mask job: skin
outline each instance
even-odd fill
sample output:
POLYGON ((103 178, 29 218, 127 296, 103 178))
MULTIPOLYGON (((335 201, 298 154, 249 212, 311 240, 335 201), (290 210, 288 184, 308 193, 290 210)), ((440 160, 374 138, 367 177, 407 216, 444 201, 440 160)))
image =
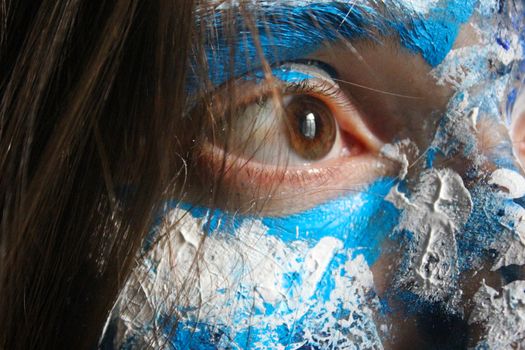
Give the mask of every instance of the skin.
MULTIPOLYGON (((434 77, 429 74, 432 68, 424 58, 403 47, 397 37, 380 37, 380 43, 373 43, 369 40, 338 41, 327 43, 304 58, 318 60, 329 65, 337 72, 339 88, 351 102, 354 109, 345 111, 338 123, 343 125, 346 119, 356 117, 366 126, 353 136, 376 140, 362 144, 364 150, 359 154, 323 162, 309 162, 302 167, 288 164, 286 148, 279 150, 283 155, 281 161, 263 165, 245 160, 257 155, 254 151, 250 154, 228 155, 225 175, 223 179, 225 192, 217 195, 218 205, 225 209, 243 212, 257 212, 263 215, 284 215, 312 208, 320 203, 339 196, 349 189, 358 190, 362 185, 382 176, 395 176, 399 165, 380 155, 380 147, 397 139, 410 139, 420 149, 426 149, 436 129, 436 125, 454 91, 451 86, 438 85, 434 77), (265 177, 253 177, 259 173, 272 174, 265 177), (312 172, 320 176, 308 178, 312 172)), ((206 188, 206 184, 214 181, 215 174, 222 168, 222 156, 220 152, 210 153, 206 148, 194 176, 202 179, 197 189, 206 188)), ((454 44, 454 49, 470 46, 480 40, 470 24, 464 24, 461 29, 454 44)), ((200 198, 207 198, 207 192, 197 192, 192 195, 192 201, 201 202, 200 198)), ((356 127, 354 123, 349 128, 355 131, 356 127)), ((239 138, 243 135, 234 135, 232 139, 239 138)))
MULTIPOLYGON (((414 142, 420 150, 429 147, 439 120, 455 90, 449 85, 438 85, 435 79, 430 74, 432 67, 420 56, 407 52, 396 40, 387 38, 383 45, 374 46, 367 41, 352 43, 352 51, 344 43, 328 47, 312 55, 312 59, 318 59, 329 64, 339 72, 342 80, 352 84, 343 84, 343 90, 358 102, 362 115, 366 116, 370 128, 385 144, 397 139, 407 138, 414 142), (377 91, 394 91, 401 96, 386 94, 377 91), (375 89, 364 89, 363 86, 375 89)), ((405 349, 425 346, 425 341, 420 337, 416 319, 397 315, 392 322, 395 326, 396 339, 384 343, 385 347, 405 349)), ((385 255, 372 268, 376 289, 381 296, 388 291, 389 285, 396 273, 393 269, 400 258, 398 254, 385 255)), ((494 125, 488 124, 481 124, 477 134, 482 153, 506 137, 505 132, 498 133, 488 129, 494 125)), ((469 23, 462 28, 453 48, 461 48, 476 44, 476 37, 469 23)), ((477 285, 482 278, 476 278, 465 282, 465 289, 475 289, 466 293, 469 298, 473 296, 476 287, 470 288, 470 285, 477 285)), ((452 164, 447 160, 447 166, 461 173, 465 171, 464 163, 452 164)), ((497 281, 498 277, 484 272, 483 277, 497 281)), ((358 171, 364 182, 368 173, 365 169, 362 173, 358 171)), ((422 159, 413 159, 414 165, 422 159)), ((386 167, 396 165, 387 163, 386 167)), ((515 126, 514 130, 522 129, 515 126)), ((518 135, 513 136, 518 139, 518 135)))
MULTIPOLYGON (((195 166, 189 174, 188 195, 183 200, 191 205, 173 204, 173 208, 187 212, 187 219, 214 222, 215 229, 239 237, 237 229, 221 228, 220 222, 239 224, 266 225, 259 245, 240 241, 252 248, 259 248, 269 236, 280 238, 292 246, 302 239, 309 241, 308 230, 316 234, 308 220, 327 203, 340 203, 330 209, 337 216, 349 215, 351 226, 370 219, 363 232, 371 235, 384 225, 379 244, 373 248, 378 254, 377 258, 365 257, 373 279, 373 292, 391 311, 375 311, 374 319, 377 324, 386 324, 389 331, 380 334, 382 345, 388 349, 406 349, 439 346, 446 348, 492 344, 483 322, 468 323, 479 303, 476 298, 484 282, 498 291, 509 283, 501 269, 493 269, 495 257, 487 253, 495 241, 507 239, 491 227, 492 220, 499 225, 497 213, 506 211, 495 206, 489 214, 481 204, 485 200, 499 202, 504 196, 490 185, 490 177, 504 159, 513 158, 509 151, 494 151, 510 142, 508 126, 501 122, 502 116, 490 109, 484 110, 482 101, 491 101, 492 76, 466 88, 449 81, 441 84, 435 72, 441 66, 420 52, 414 52, 393 32, 377 41, 360 38, 328 41, 298 59, 319 61, 333 68, 335 78, 325 80, 336 87, 344 103, 333 103, 332 99, 315 92, 308 93, 327 103, 340 127, 340 149, 321 160, 296 162, 284 145, 279 150, 280 157, 262 157, 257 151, 274 143, 262 141, 261 145, 245 146, 245 132, 250 125, 232 129, 233 142, 225 155, 224 144, 211 137, 205 139, 194 155, 195 166), (359 197, 351 197, 345 202, 344 196, 368 194, 369 185, 382 178, 391 179, 390 195, 401 185, 406 188, 406 200, 416 206, 417 194, 431 186, 422 182, 431 170, 443 176, 445 170, 456 175, 463 187, 454 189, 457 195, 463 188, 472 206, 464 220, 447 217, 450 226, 459 225, 452 234, 458 247, 454 261, 478 261, 467 267, 458 265, 449 284, 421 287, 413 261, 423 264, 424 257, 410 237, 404 236, 399 226, 376 222, 378 213, 392 207, 392 198, 379 204, 375 212, 349 211, 347 204, 359 197), (437 142, 441 127, 453 135, 438 147, 453 145, 455 152, 438 154, 430 167, 426 150, 437 142), (471 99, 480 98, 480 117, 475 120, 471 118, 472 108, 458 99, 466 91, 471 99), (386 145, 394 145, 410 166, 404 174, 402 161, 385 153, 386 145), (206 214, 210 190, 216 199, 214 204, 219 213, 206 214), (288 226, 297 228, 297 240, 286 241, 288 226), (217 181, 216 174, 224 169, 220 189, 208 185, 217 181), (460 115, 456 124, 445 124, 450 116, 460 115), (478 213, 485 214, 486 224, 477 222, 478 213), (472 232, 487 241, 472 239, 472 232), (469 154, 469 141, 475 145, 469 154), (401 140, 411 141, 402 145, 401 140)), ((177 226, 186 219, 174 216, 166 229, 167 247, 162 239, 154 255, 169 254, 167 278, 180 278, 180 252, 188 238, 181 239, 177 226)), ((276 101, 278 111, 284 99, 274 92, 278 87, 268 67, 262 68, 263 81, 247 82, 238 78, 250 74, 241 71, 234 81, 240 92, 236 101, 250 101, 249 96, 264 88, 276 101)), ((450 52, 483 44, 484 37, 476 29, 479 19, 475 17, 462 24, 450 52)), ((214 263, 205 259, 208 251, 214 252, 213 246, 206 247, 204 236, 208 235, 214 240, 213 229, 198 228, 203 242, 193 243, 202 254, 203 267, 196 258, 197 275, 214 263)), ((512 134, 518 156, 523 157, 523 112, 516 111, 512 134)), ((188 281, 175 287, 191 299, 191 287, 203 282, 187 271, 188 281)), ((229 91, 218 83, 214 95, 214 107, 227 101, 229 91)), ((141 279, 130 281, 131 288, 143 289, 141 279)), ((344 249, 357 250, 363 243, 358 240, 344 249)), ((218 270, 229 271, 230 265, 218 265, 218 270)), ((519 266, 515 280, 520 280, 523 269, 519 266)), ((360 276, 353 285, 360 285, 366 278, 360 276)), ((175 305, 193 306, 191 300, 186 304, 180 300, 175 305)), ((455 207, 456 212, 467 210, 464 202, 462 207, 455 207)), ((407 208, 399 208, 399 221, 407 208)), ((282 127, 280 120, 269 129, 282 127)), ((221 117, 220 107, 212 117, 221 117)), ((234 294, 237 286, 227 285, 234 294)), ((236 247, 244 258, 242 245, 236 247)), ((503 256, 507 247, 496 253, 503 256)), ((340 238, 337 232, 327 236, 340 238)), ((138 267, 137 276, 145 272, 138 267)), ((205 305, 215 302, 200 300, 205 305)), ((467 67, 467 61, 459 61, 467 67)))
POLYGON ((525 112, 524 107, 525 105, 524 96, 523 94, 517 102, 515 109, 513 113, 513 124, 511 128, 511 136, 513 141, 515 152, 522 166, 522 168, 525 163, 525 112))

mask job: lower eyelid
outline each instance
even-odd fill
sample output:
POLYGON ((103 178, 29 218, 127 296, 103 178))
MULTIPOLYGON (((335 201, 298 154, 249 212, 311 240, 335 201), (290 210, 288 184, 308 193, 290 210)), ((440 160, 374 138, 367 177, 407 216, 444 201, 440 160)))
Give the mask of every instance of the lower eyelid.
POLYGON ((226 156, 226 168, 222 179, 222 184, 227 190, 230 197, 237 197, 237 202, 229 203, 231 210, 245 210, 250 208, 265 215, 284 215, 308 209, 328 200, 344 194, 351 190, 357 190, 378 178, 395 174, 393 165, 388 161, 370 153, 364 153, 350 157, 335 158, 323 163, 322 167, 278 167, 247 161, 234 155, 224 155, 223 151, 214 145, 207 144, 198 160, 197 168, 203 169, 205 173, 204 177, 209 176, 213 178, 220 168, 222 161, 226 156))
MULTIPOLYGON (((266 215, 284 215, 307 209, 323 202, 364 186, 382 176, 394 175, 394 166, 379 156, 383 144, 368 128, 363 119, 363 115, 349 97, 328 77, 316 76, 306 82, 297 84, 293 83, 284 88, 278 88, 286 95, 301 94, 308 95, 320 101, 328 107, 337 125, 338 131, 333 151, 319 160, 309 162, 302 159, 295 159, 293 155, 283 154, 280 162, 278 154, 267 163, 263 163, 252 154, 226 153, 221 147, 206 141, 196 159, 196 169, 202 169, 201 177, 204 184, 214 183, 218 174, 222 174, 220 181, 229 203, 224 204, 226 210, 254 210, 266 215)), ((259 88, 248 82, 247 89, 242 90, 244 103, 255 103, 246 98, 265 91, 270 95, 277 85, 267 85, 263 83, 259 88)))

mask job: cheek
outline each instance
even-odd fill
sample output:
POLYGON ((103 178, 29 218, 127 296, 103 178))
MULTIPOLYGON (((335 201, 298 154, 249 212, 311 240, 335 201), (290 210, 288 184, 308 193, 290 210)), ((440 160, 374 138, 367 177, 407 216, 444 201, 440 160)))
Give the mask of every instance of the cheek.
POLYGON ((351 344, 350 339, 374 347, 381 342, 375 320, 376 315, 380 314, 380 301, 375 293, 373 276, 370 268, 380 257, 386 241, 397 222, 399 211, 385 198, 394 184, 393 179, 382 179, 358 192, 321 205, 308 211, 285 217, 247 217, 180 204, 165 216, 154 239, 156 247, 149 252, 127 287, 127 295, 122 298, 123 305, 144 303, 139 313, 133 307, 121 310, 119 326, 130 334, 146 339, 156 332, 163 338, 185 347, 201 344, 235 344, 242 348, 244 344, 265 344, 265 348, 272 349, 288 345, 294 342, 305 342, 312 346, 351 344), (155 331, 150 325, 152 320, 167 325, 155 331), (136 324, 142 324, 141 329, 133 329, 136 324), (178 316, 178 327, 172 330, 178 316), (359 324, 349 321, 359 319, 359 324))

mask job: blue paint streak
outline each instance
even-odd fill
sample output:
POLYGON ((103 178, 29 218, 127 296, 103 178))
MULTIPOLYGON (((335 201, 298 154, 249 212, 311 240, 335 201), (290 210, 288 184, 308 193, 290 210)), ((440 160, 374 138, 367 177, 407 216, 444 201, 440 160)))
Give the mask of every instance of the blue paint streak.
POLYGON ((508 39, 500 38, 502 37, 497 37, 496 40, 497 43, 503 48, 508 51, 510 48, 510 41, 508 39))
POLYGON ((393 23, 393 26, 397 28, 403 45, 410 50, 416 53, 420 53, 429 64, 434 67, 441 63, 452 48, 455 41, 458 35, 462 24, 466 23, 472 15, 477 0, 448 0, 444 6, 438 6, 430 10, 430 12, 425 18, 415 16, 405 18, 405 22, 397 23, 393 23))
MULTIPOLYGON (((233 9, 229 16, 220 11, 199 19, 197 25, 206 20, 205 48, 210 80, 213 85, 218 86, 230 79, 235 78, 262 67, 262 55, 268 64, 272 65, 277 63, 303 58, 330 43, 343 40, 365 39, 376 42, 378 36, 386 36, 399 33, 401 44, 413 52, 421 54, 432 67, 441 63, 452 47, 462 25, 470 18, 477 0, 446 0, 444 4, 433 9, 424 17, 400 5, 392 9, 388 19, 380 15, 373 8, 363 5, 356 6, 350 2, 315 3, 299 6, 258 4, 256 10, 252 11, 254 26, 258 35, 258 41, 255 40, 252 28, 238 9, 233 9), (227 28, 225 21, 235 26, 233 30, 227 28), (261 52, 257 50, 260 44, 261 52)), ((200 88, 198 75, 190 75, 188 85, 190 91, 200 88)), ((200 71, 196 63, 193 71, 200 71)))
POLYGON ((168 208, 178 207, 187 210, 196 218, 206 218, 205 229, 210 233, 217 231, 226 232, 233 234, 247 220, 260 219, 264 225, 268 227, 268 235, 279 237, 283 242, 290 243, 298 240, 308 242, 312 248, 324 237, 332 237, 342 240, 345 249, 355 249, 355 255, 362 254, 370 265, 374 263, 380 255, 382 243, 396 225, 399 215, 399 210, 391 203, 384 199, 394 184, 394 180, 386 178, 376 181, 362 191, 354 193, 335 199, 303 212, 286 216, 261 217, 250 215, 237 215, 219 210, 213 210, 175 201, 168 204, 168 208))
MULTIPOLYGON (((307 74, 307 73, 295 70, 288 66, 281 66, 272 68, 272 76, 284 82, 292 84, 302 82, 314 78, 314 76, 307 74)), ((261 82, 265 80, 265 73, 261 70, 256 70, 246 75, 242 79, 249 80, 253 79, 257 82, 261 82)))
MULTIPOLYGON (((366 6, 354 6, 348 3, 334 2, 332 3, 315 3, 304 6, 278 5, 271 6, 258 4, 257 10, 254 12, 256 29, 258 33, 258 40, 265 60, 270 64, 303 58, 320 48, 324 43, 333 42, 340 39, 349 39, 371 37, 372 31, 382 31, 381 24, 374 10, 366 6)), ((238 10, 233 10, 234 22, 222 12, 217 12, 210 18, 206 18, 209 31, 206 36, 207 40, 205 43, 207 59, 209 67, 209 77, 213 85, 219 85, 232 78, 238 77, 262 66, 262 60, 257 49, 257 45, 249 25, 238 10), (229 23, 236 23, 235 30, 228 32, 224 24, 229 18, 229 23), (232 57, 231 47, 232 43, 235 50, 232 57), (233 58, 233 67, 230 65, 233 58)), ((191 87, 198 87, 198 77, 192 76, 188 84, 191 87)))
MULTIPOLYGON (((287 243, 292 244, 297 241, 305 242, 312 248, 324 237, 333 237, 341 240, 344 244, 344 248, 337 252, 324 272, 313 295, 303 302, 310 302, 317 307, 309 310, 292 324, 281 321, 284 316, 294 314, 297 310, 291 309, 286 301, 273 304, 266 303, 261 307, 238 308, 233 315, 229 315, 234 323, 248 320, 255 315, 263 316, 269 320, 266 326, 248 327, 235 331, 227 324, 207 324, 205 320, 193 320, 191 309, 179 309, 179 314, 184 315, 177 322, 170 316, 162 316, 158 323, 164 325, 163 330, 171 349, 200 349, 204 350, 227 347, 233 344, 242 348, 249 348, 259 341, 264 348, 271 349, 280 346, 288 348, 294 344, 304 342, 306 332, 315 332, 324 328, 328 319, 327 315, 331 315, 337 319, 346 319, 351 315, 355 318, 350 325, 330 324, 331 331, 349 335, 353 327, 371 329, 374 321, 355 311, 356 305, 365 304, 376 295, 366 296, 366 300, 355 300, 351 303, 345 298, 335 298, 332 294, 336 288, 336 278, 343 278, 349 283, 353 278, 353 271, 347 271, 344 265, 358 254, 363 254, 369 264, 373 264, 381 253, 381 246, 397 223, 400 212, 384 197, 396 183, 391 179, 385 178, 377 181, 360 191, 343 196, 297 214, 279 217, 261 217, 253 215, 239 215, 174 201, 166 204, 166 212, 175 207, 188 211, 193 217, 202 219, 203 227, 209 235, 235 234, 237 228, 248 220, 261 220, 268 228, 267 234, 275 236, 287 243)), ((282 285, 288 294, 288 298, 297 298, 304 278, 302 269, 283 275, 282 285)), ((231 301, 232 305, 253 305, 253 289, 246 287, 241 284, 228 292, 234 292, 235 296, 231 301)), ((324 334, 319 334, 319 341, 321 344, 324 334)), ((317 343, 304 345, 317 347, 317 343)))

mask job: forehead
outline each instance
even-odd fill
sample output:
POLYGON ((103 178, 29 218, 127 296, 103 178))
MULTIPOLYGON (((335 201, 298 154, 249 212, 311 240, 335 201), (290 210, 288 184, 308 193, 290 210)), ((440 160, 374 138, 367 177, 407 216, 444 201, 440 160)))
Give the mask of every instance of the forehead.
POLYGON ((303 58, 328 44, 335 42, 362 39, 378 42, 385 40, 398 40, 403 48, 415 54, 420 54, 431 67, 441 63, 453 46, 462 25, 470 19, 478 0, 397 0, 381 1, 377 0, 337 1, 287 0, 280 1, 223 2, 215 5, 211 11, 203 11, 198 18, 199 22, 205 21, 205 48, 211 72, 210 76, 214 84, 219 84, 226 80, 223 72, 232 72, 236 76, 260 67, 263 59, 272 64, 278 62, 303 58), (232 62, 236 63, 230 68, 232 62))

